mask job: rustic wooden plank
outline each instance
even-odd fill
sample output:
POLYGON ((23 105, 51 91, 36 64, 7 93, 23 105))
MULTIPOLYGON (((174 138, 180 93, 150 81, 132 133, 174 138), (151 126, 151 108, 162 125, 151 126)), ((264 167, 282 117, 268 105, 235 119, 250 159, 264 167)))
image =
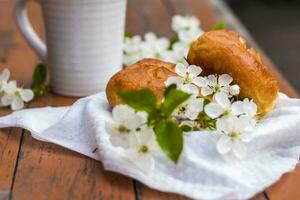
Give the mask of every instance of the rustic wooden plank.
MULTIPOLYGON (((101 163, 56 145, 37 141, 32 138, 29 133, 25 133, 20 152, 18 163, 19 163, 12 194, 13 199, 100 199, 134 199, 134 192, 131 179, 121 175, 104 171, 101 163)), ((49 106, 47 105, 58 106, 69 105, 77 99, 59 96, 52 94, 47 95, 29 106, 32 107, 49 106)))
MULTIPOLYGON (((32 72, 35 65, 38 61, 36 57, 21 35, 17 31, 12 14, 15 1, 11 0, 1 0, 0 5, 0 72, 5 68, 9 68, 11 72, 11 78, 17 80, 19 85, 29 86, 32 72)), ((0 199, 8 199, 10 194, 14 179, 14 175, 16 167, 17 158, 22 137, 23 131, 17 128, 0 129, 0 199)), ((35 27, 39 33, 42 31, 42 27, 36 18, 39 13, 37 10, 36 15, 30 15, 30 17, 35 23, 35 27)), ((0 108, 0 116, 6 115, 12 112, 7 108, 0 108)), ((36 9, 36 5, 32 4, 28 7, 30 12, 36 9)))
MULTIPOLYGON (((4 129, 1 129, 0 132, 0 199, 8 199, 9 196, 11 191, 11 186, 12 186, 16 163, 21 139, 22 135, 22 129, 16 128, 8 128, 4 129)), ((9 114, 10 110, 2 108, 1 108, 0 112, 0 116, 4 115, 9 114)))
MULTIPOLYGON (((103 199, 134 199, 132 181, 123 176, 108 172, 104 173, 102 166, 98 162, 64 149, 55 145, 37 142, 27 133, 24 138, 20 152, 19 149, 22 135, 20 129, 3 129, 0 135, 0 147, 1 151, 0 164, 0 199, 8 198, 12 185, 14 185, 14 189, 12 195, 15 199, 60 199, 66 197, 73 199, 92 199, 96 198, 103 199), (15 165, 18 152, 20 153, 18 160, 19 164, 14 182, 15 165)), ((17 30, 12 17, 13 8, 15 1, 5 0, 0 2, 1 11, 0 20, 0 36, 5 36, 5 42, 0 42, 0 57, 5 58, 1 60, 1 70, 6 66, 12 71, 12 78, 18 80, 19 84, 29 86, 33 69, 38 60, 34 53, 17 30)), ((68 105, 75 101, 73 99, 55 96, 49 94, 48 96, 38 99, 33 102, 32 106, 36 107, 50 105, 68 105)), ((28 11, 31 21, 37 32, 41 34, 43 30, 40 9, 37 4, 29 4, 28 11)), ((8 114, 1 111, 1 115, 8 114)))

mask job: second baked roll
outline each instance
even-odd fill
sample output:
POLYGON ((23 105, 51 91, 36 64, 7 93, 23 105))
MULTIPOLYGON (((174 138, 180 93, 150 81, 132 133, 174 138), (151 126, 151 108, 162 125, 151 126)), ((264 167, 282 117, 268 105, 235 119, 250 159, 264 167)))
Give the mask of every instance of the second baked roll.
POLYGON ((241 89, 240 98, 252 98, 258 107, 258 112, 259 116, 263 116, 270 111, 271 111, 276 103, 278 90, 278 82, 270 71, 262 62, 257 52, 253 49, 247 49, 244 39, 234 32, 222 30, 211 31, 204 34, 192 43, 188 55, 188 62, 202 67, 204 75, 213 74, 221 74, 225 73, 231 75, 236 83, 240 86, 241 89))

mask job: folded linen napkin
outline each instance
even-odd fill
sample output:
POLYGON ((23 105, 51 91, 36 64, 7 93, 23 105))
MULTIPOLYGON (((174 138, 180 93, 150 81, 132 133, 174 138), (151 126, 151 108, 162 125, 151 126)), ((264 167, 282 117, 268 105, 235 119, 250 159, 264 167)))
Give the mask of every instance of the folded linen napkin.
POLYGON ((101 161, 105 169, 117 172, 131 177, 140 181, 149 186, 158 190, 178 193, 196 199, 245 199, 253 196, 275 182, 285 173, 293 170, 298 163, 300 152, 300 99, 292 99, 280 93, 277 106, 268 116, 258 123, 255 129, 254 137, 248 145, 248 153, 246 158, 239 160, 230 156, 221 156, 215 148, 218 135, 210 131, 202 131, 186 134, 184 140, 184 149, 178 164, 174 164, 166 158, 159 157, 155 158, 155 165, 153 171, 145 171, 129 160, 122 149, 111 145, 109 137, 104 128, 105 121, 111 120, 111 113, 104 92, 79 100, 70 107, 50 107, 22 110, 0 118, 0 127, 21 127, 29 130, 34 138, 47 142, 52 142, 95 159, 101 161), (94 151, 98 147, 98 151, 94 151))

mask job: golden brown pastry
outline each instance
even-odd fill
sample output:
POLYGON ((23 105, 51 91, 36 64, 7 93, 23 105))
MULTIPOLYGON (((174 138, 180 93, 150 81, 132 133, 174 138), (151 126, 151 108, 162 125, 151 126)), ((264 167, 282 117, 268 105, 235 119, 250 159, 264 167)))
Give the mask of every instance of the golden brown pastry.
POLYGON ((154 59, 144 59, 124 69, 113 76, 108 83, 106 90, 106 94, 109 102, 112 107, 122 102, 120 98, 118 97, 117 92, 120 91, 137 89, 141 89, 146 87, 152 90, 156 95, 159 101, 162 99, 164 90, 164 81, 170 76, 176 75, 174 71, 174 64, 154 59))
POLYGON ((278 88, 278 82, 269 70, 262 62, 258 53, 253 49, 247 49, 246 46, 245 40, 235 33, 230 31, 220 30, 215 31, 211 31, 204 34, 192 43, 188 55, 188 62, 199 66, 203 69, 203 73, 200 75, 217 74, 221 74, 226 73, 232 76, 235 83, 239 85, 241 90, 240 97, 245 98, 245 97, 252 98, 258 107, 258 113, 261 117, 270 111, 271 111, 275 104, 277 99, 278 88))

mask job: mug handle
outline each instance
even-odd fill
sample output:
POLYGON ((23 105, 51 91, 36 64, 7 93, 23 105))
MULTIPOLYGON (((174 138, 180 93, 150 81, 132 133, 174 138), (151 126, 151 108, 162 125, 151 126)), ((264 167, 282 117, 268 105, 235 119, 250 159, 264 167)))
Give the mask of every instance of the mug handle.
MULTIPOLYGON (((47 51, 45 43, 42 41, 33 29, 28 17, 26 9, 26 3, 30 0, 17 0, 15 8, 15 17, 16 23, 20 31, 25 38, 29 44, 44 63, 48 62, 47 61, 47 51)), ((39 2, 40 1, 34 0, 35 2, 39 2)))

